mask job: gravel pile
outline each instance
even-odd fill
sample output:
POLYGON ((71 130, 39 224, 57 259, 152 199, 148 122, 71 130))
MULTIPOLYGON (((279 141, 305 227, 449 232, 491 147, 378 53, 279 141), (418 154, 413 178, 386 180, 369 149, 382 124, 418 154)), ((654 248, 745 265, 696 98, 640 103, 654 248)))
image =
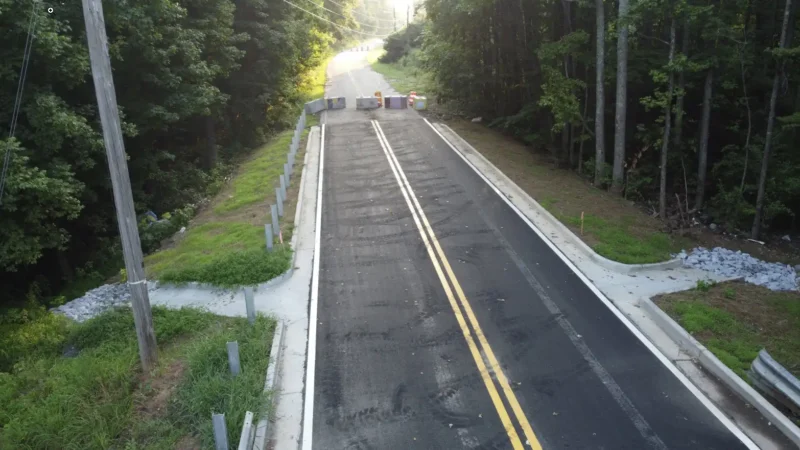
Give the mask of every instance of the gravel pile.
POLYGON ((52 312, 62 314, 78 322, 82 322, 96 316, 113 307, 126 304, 130 299, 130 294, 127 284, 108 284, 99 287, 87 292, 83 297, 77 298, 63 305, 53 309, 52 312))
POLYGON ((753 257, 749 254, 718 247, 711 250, 700 247, 695 249, 689 254, 684 251, 675 256, 681 259, 684 266, 702 269, 720 275, 731 277, 743 277, 746 282, 757 285, 763 286, 771 290, 777 291, 798 290, 797 273, 793 267, 788 265, 766 262, 753 257))

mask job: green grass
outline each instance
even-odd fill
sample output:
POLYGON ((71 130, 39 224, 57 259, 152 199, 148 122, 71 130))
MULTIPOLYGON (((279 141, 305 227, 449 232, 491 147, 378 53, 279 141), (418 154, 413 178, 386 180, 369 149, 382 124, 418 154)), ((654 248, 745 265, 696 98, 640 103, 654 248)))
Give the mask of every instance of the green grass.
POLYGON ((395 63, 381 63, 376 60, 380 57, 380 53, 372 52, 368 55, 368 59, 371 63, 371 67, 377 72, 384 76, 389 84, 397 91, 403 94, 407 94, 411 91, 416 91, 418 95, 424 96, 431 94, 431 86, 432 82, 427 74, 419 65, 418 55, 419 49, 414 49, 409 55, 405 56, 395 63))
POLYGON ((214 207, 214 212, 221 215, 252 205, 260 203, 266 207, 266 200, 274 191, 275 185, 267 180, 278 180, 283 171, 283 167, 293 135, 293 130, 287 130, 279 134, 268 143, 254 152, 255 157, 242 164, 236 176, 231 183, 231 191, 226 193, 228 197, 214 207))
MULTIPOLYGON (((252 157, 240 166, 228 189, 223 190, 212 210, 207 222, 194 226, 190 226, 185 235, 175 246, 147 256, 145 260, 149 276, 166 282, 181 283, 193 281, 228 287, 257 284, 270 280, 289 269, 292 250, 287 245, 275 244, 275 251, 267 253, 263 223, 267 223, 270 199, 274 199, 275 182, 282 172, 293 130, 288 130, 279 134, 268 143, 255 151, 252 157)), ((286 229, 294 217, 283 216, 281 226, 286 229)), ((300 166, 296 164, 294 182, 298 183, 300 166)), ((288 242, 289 234, 284 230, 284 242, 288 242)))
MULTIPOLYGON (((270 280, 289 269, 292 251, 288 245, 293 226, 293 215, 287 214, 280 220, 284 244, 275 242, 275 251, 267 253, 263 224, 269 222, 269 205, 274 202, 275 188, 282 173, 294 129, 279 133, 263 146, 255 150, 251 156, 239 166, 230 183, 211 203, 210 211, 200 215, 173 246, 149 255, 145 259, 148 277, 178 284, 195 281, 223 287, 258 284, 270 280)), ((328 60, 300 78, 300 87, 303 102, 324 96, 328 60)), ((318 123, 316 116, 307 116, 305 138, 310 127, 318 123)), ((298 183, 301 164, 296 164, 292 183, 298 183)), ((298 162, 302 162, 302 148, 298 153, 298 162)), ((285 207, 297 199, 291 198, 285 207)))
POLYGON ((760 350, 764 348, 779 362, 796 376, 800 375, 800 297, 797 293, 775 292, 763 288, 742 283, 699 284, 697 289, 662 296, 657 301, 660 306, 701 342, 727 366, 745 380, 748 380, 747 371, 760 350))
MULTIPOLYGON (((672 254, 678 252, 683 246, 683 242, 677 238, 661 232, 650 232, 642 236, 631 231, 632 221, 624 216, 610 220, 605 219, 586 213, 583 225, 585 234, 590 232, 595 241, 591 246, 597 253, 611 260, 628 264, 639 264, 654 263, 669 260, 672 254)), ((580 216, 559 215, 551 209, 555 201, 544 202, 543 206, 556 216, 562 222, 579 228, 581 224, 580 216)))
POLYGON ((70 326, 69 333, 62 335, 61 345, 21 358, 10 372, 0 372, 0 448, 87 449, 125 448, 173 449, 179 440, 189 437, 201 447, 210 448, 213 444, 210 419, 211 412, 225 412, 230 442, 236 442, 245 411, 260 411, 263 404, 263 380, 275 325, 273 320, 260 316, 253 327, 245 319, 221 317, 195 309, 172 310, 153 308, 153 320, 160 351, 159 367, 145 381, 140 374, 136 339, 131 311, 127 309, 112 310, 83 324, 70 326), (225 342, 238 340, 243 371, 233 379, 228 372, 225 342), (160 409, 145 410, 159 392, 166 393, 160 409), (80 351, 76 357, 61 357, 61 347, 72 345, 80 351))

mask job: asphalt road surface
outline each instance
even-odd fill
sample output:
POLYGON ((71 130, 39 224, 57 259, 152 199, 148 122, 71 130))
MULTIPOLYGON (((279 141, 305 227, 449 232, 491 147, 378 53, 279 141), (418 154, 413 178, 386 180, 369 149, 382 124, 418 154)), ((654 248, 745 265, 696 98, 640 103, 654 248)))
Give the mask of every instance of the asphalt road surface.
POLYGON ((355 111, 355 95, 391 92, 383 79, 366 67, 365 53, 342 54, 331 63, 328 95, 346 95, 349 110, 325 112, 321 224, 316 323, 313 376, 308 395, 313 395, 313 411, 306 410, 304 448, 332 450, 413 449, 676 449, 731 450, 747 448, 656 356, 479 175, 474 172, 416 112, 408 110, 355 111))

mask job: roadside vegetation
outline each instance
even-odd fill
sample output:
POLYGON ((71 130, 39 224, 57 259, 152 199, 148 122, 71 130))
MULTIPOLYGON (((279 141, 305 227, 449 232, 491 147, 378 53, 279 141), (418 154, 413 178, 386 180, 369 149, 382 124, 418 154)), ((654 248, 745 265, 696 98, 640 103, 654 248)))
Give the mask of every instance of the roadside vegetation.
POLYGON ((153 320, 161 357, 157 368, 150 374, 141 374, 132 314, 128 308, 111 310, 82 324, 75 324, 63 317, 38 309, 25 319, 5 317, 0 330, 0 448, 54 448, 70 450, 121 448, 140 449, 212 448, 211 412, 225 412, 229 442, 236 443, 246 411, 260 412, 264 403, 263 386, 275 322, 260 315, 252 326, 243 318, 228 318, 193 309, 170 310, 153 307, 153 320), (234 378, 229 374, 225 342, 235 340, 239 343, 242 373, 234 378))
POLYGON ((145 262, 148 278, 174 283, 199 282, 224 287, 258 284, 278 276, 289 268, 292 250, 289 245, 292 234, 298 187, 305 153, 305 139, 301 142, 284 206, 284 216, 280 218, 281 236, 274 241, 274 251, 267 252, 263 224, 271 222, 270 205, 275 203, 275 188, 282 173, 293 131, 288 130, 281 133, 242 162, 230 181, 212 201, 189 223, 185 233, 174 234, 162 249, 146 257, 145 262))
MULTIPOLYGON (((567 195, 540 193, 535 199, 550 202, 559 217, 575 230, 576 217, 584 213, 584 237, 600 254, 622 262, 651 262, 668 258, 684 238, 695 245, 736 247, 765 260, 791 262, 798 256, 796 216, 800 208, 798 140, 800 85, 785 82, 798 72, 796 2, 772 2, 768 11, 751 2, 716 3, 708 2, 589 4, 533 3, 510 7, 429 0, 416 25, 386 38, 386 52, 372 66, 401 92, 422 86, 430 99, 428 113, 444 120, 482 118, 472 136, 494 129, 524 145, 537 167, 550 169, 548 180, 558 189, 562 180, 571 187, 580 179, 586 186, 567 195), (592 211, 593 189, 633 205, 605 213, 592 211), (749 242, 747 238, 763 241, 766 245, 749 242), (497 34, 499 28, 517 31, 497 34), (649 221, 646 232, 638 225, 649 221), (630 219, 630 215, 654 219, 630 219)), ((493 162, 513 157, 495 134, 484 147, 468 139, 478 150, 496 153, 493 162)), ((535 176, 526 164, 525 176, 535 176)))
MULTIPOLYGON (((224 189, 241 162, 251 160, 254 151, 281 139, 280 133, 294 124, 304 101, 323 92, 326 59, 337 44, 352 39, 334 25, 325 24, 286 4, 260 0, 191 2, 187 0, 145 1, 121 8, 106 4, 105 15, 132 189, 144 253, 151 253, 181 228, 207 207, 208 200, 224 189)), ((0 16, 0 28, 9 31, 1 37, 4 69, 0 71, 0 100, 7 105, 14 105, 29 23, 37 23, 15 138, 0 138, 0 163, 8 162, 0 215, 0 287, 6 294, 0 301, 0 309, 21 307, 29 293, 37 293, 39 303, 53 305, 72 299, 118 275, 123 265, 113 200, 85 39, 81 2, 66 2, 49 15, 45 5, 11 1, 0 16)), ((0 111, 0 122, 9 124, 13 113, 11 107, 0 111)), ((236 194, 237 201, 248 197, 236 194)))
POLYGON ((745 380, 751 363, 762 348, 794 375, 800 379, 800 292, 777 292, 761 287, 738 282, 714 283, 701 281, 695 289, 656 297, 656 303, 710 350, 727 366, 745 380))

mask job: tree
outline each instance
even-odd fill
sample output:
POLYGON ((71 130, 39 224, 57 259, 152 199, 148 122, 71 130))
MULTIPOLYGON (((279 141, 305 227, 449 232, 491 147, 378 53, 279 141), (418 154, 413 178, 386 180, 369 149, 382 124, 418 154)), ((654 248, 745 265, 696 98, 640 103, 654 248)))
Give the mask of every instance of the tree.
POLYGON ((624 186, 624 177, 626 134, 627 100, 628 40, 629 25, 628 24, 629 0, 619 0, 618 33, 617 52, 616 93, 614 156, 611 191, 617 193, 621 193, 624 186))
POLYGON ((595 162, 594 185, 598 187, 602 185, 603 181, 605 161, 605 101, 604 80, 605 58, 605 26, 604 7, 603 0, 595 0, 596 8, 596 78, 595 91, 596 95, 595 112, 595 162))
POLYGON ((701 120, 701 132, 698 150, 698 160, 697 183, 695 203, 695 209, 699 210, 703 208, 706 182, 708 151, 708 145, 710 122, 711 103, 713 86, 713 68, 707 68, 704 85, 703 106, 701 120))
POLYGON ((668 85, 666 98, 664 102, 664 131, 662 141, 661 155, 660 174, 659 209, 659 214, 662 219, 666 219, 666 189, 667 169, 669 145, 671 134, 671 111, 674 82, 674 76, 673 67, 675 53, 676 39, 676 21, 673 15, 670 24, 670 39, 669 43, 668 76, 668 85))
MULTIPOLYGON (((760 236, 762 218, 764 213, 764 208, 769 159, 772 148, 772 143, 778 93, 780 80, 783 75, 784 65, 783 61, 779 61, 775 73, 773 80, 768 113, 767 126, 762 159, 756 204, 755 215, 751 231, 751 238, 756 239, 760 236)), ((786 0, 785 5, 779 45, 778 49, 785 49, 787 46, 787 40, 790 18, 792 7, 792 0, 786 0)))

